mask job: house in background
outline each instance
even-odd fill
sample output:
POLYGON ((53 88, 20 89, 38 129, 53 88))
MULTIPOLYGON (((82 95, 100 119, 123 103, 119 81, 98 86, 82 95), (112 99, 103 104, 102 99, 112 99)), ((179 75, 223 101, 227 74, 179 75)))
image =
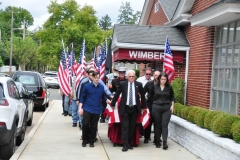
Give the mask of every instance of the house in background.
MULTIPOLYGON (((154 68, 157 66, 162 69, 162 60, 156 55, 159 61, 153 60, 148 60, 149 52, 151 56, 155 52, 159 52, 159 57, 161 56, 166 36, 168 36, 169 41, 173 55, 173 58, 179 56, 177 52, 182 52, 182 60, 174 61, 174 65, 176 73, 175 77, 179 77, 185 80, 186 84, 186 96, 185 101, 187 105, 194 106, 199 106, 215 110, 220 110, 234 114, 240 114, 240 23, 240 0, 145 0, 139 25, 115 25, 114 30, 112 47, 115 60, 131 61, 128 56, 135 51, 140 52, 136 56, 144 57, 146 65, 141 62, 140 69, 147 65, 154 68), (121 59, 124 53, 125 60, 121 59)), ((139 61, 137 57, 133 57, 135 61, 139 61)))

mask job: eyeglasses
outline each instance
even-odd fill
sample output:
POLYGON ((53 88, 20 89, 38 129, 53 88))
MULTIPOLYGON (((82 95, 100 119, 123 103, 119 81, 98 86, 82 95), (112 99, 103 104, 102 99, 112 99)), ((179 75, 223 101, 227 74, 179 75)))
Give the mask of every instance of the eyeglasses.
POLYGON ((152 74, 147 74, 145 75, 150 76, 152 74))
POLYGON ((134 78, 136 76, 127 76, 130 78, 134 78))

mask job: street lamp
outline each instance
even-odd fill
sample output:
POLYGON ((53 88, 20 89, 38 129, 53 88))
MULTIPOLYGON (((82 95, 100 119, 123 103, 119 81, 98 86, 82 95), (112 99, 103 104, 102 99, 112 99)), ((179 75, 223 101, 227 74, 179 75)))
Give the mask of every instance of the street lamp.
POLYGON ((13 28, 13 21, 14 23, 13 16, 13 6, 12 9, 12 13, 11 28, 11 33, 10 48, 10 58, 9 69, 9 73, 10 77, 12 74, 12 58, 13 44, 13 30, 20 29, 18 30, 23 30, 23 41, 25 38, 25 21, 24 19, 24 24, 23 28, 13 28))

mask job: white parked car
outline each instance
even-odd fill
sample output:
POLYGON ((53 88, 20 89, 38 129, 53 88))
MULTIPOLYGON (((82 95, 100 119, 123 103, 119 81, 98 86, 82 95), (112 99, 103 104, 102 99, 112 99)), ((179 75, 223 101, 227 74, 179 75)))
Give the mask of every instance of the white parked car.
POLYGON ((42 76, 45 82, 49 88, 59 88, 58 76, 57 75, 58 72, 56 71, 46 71, 42 76))
POLYGON ((26 128, 27 123, 26 106, 24 102, 21 98, 19 92, 15 83, 12 78, 8 77, 0 77, 0 159, 8 159, 12 156, 15 151, 15 145, 20 145, 23 141, 25 136, 26 128))

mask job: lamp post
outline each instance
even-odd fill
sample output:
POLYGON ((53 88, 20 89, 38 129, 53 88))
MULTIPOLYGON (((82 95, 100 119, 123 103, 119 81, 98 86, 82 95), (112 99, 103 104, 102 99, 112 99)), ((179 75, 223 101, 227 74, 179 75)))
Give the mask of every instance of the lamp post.
POLYGON ((23 30, 23 41, 25 38, 25 19, 24 22, 23 28, 13 28, 13 22, 14 24, 13 15, 13 6, 12 8, 12 13, 11 28, 11 33, 10 48, 10 56, 9 71, 9 75, 12 75, 12 59, 13 45, 13 30, 17 29, 22 30, 23 30))

